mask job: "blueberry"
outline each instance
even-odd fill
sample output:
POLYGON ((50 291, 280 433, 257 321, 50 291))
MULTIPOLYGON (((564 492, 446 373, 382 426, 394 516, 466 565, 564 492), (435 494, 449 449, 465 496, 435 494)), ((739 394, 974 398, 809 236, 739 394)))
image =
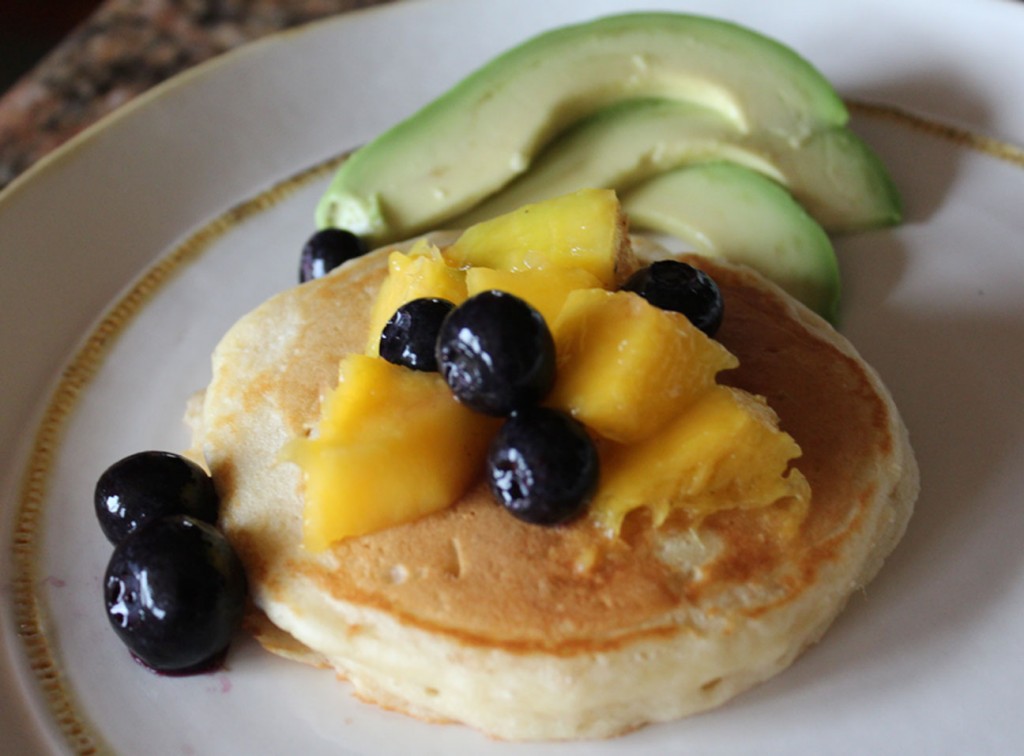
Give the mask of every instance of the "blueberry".
POLYGON ((99 523, 108 540, 115 544, 137 529, 148 520, 168 514, 185 514, 213 524, 218 516, 219 503, 212 479, 199 465, 177 454, 159 451, 144 451, 129 456, 113 464, 102 473, 95 487, 94 504, 99 523))
POLYGON ((504 416, 519 408, 537 403, 550 391, 555 375, 555 352, 553 338, 541 314, 523 300, 506 292, 491 290, 473 296, 451 312, 442 325, 437 344, 437 360, 440 372, 457 400, 476 411, 494 416, 504 416))
POLYGON ((173 515, 155 520, 125 538, 114 550, 104 576, 104 590, 107 615, 112 627, 136 658, 152 669, 164 673, 188 674, 207 670, 221 658, 241 622, 246 596, 246 582, 241 562, 223 535, 211 525, 183 515, 173 515))
POLYGON ((429 372, 437 371, 436 345, 442 322, 455 307, 454 303, 440 298, 419 298, 400 306, 382 330, 379 351, 381 357, 390 362, 417 370, 429 372))
POLYGON ((364 241, 354 234, 346 230, 333 228, 327 228, 314 233, 305 244, 302 250, 300 260, 299 279, 300 283, 325 276, 332 270, 348 260, 361 256, 367 252, 367 246, 364 241))
POLYGON ((686 263, 672 260, 662 260, 638 271, 629 278, 622 288, 637 293, 653 305, 663 309, 682 313, 699 329, 709 336, 714 336, 722 322, 724 308, 721 293, 713 279, 704 272, 686 263))
POLYGON ((515 413, 503 425, 489 447, 487 462, 487 478, 492 493, 507 510, 520 519, 533 524, 554 525, 569 521, 582 513, 597 487, 599 463, 595 445, 581 424, 558 410, 536 407, 515 413))

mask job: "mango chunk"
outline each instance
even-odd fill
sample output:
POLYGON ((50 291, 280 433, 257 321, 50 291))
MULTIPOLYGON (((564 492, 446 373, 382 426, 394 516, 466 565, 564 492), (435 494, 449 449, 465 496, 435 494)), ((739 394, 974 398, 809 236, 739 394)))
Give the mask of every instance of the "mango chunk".
POLYGON ((388 260, 388 274, 371 308, 369 332, 366 353, 375 357, 379 352, 380 335, 387 322, 401 305, 418 298, 431 297, 446 299, 458 304, 466 299, 465 272, 447 264, 437 247, 420 242, 408 253, 392 252, 388 260))
POLYGON ((484 291, 496 289, 516 295, 538 310, 551 328, 570 293, 575 290, 602 287, 600 280, 592 274, 582 269, 574 269, 543 271, 534 270, 516 271, 495 270, 491 268, 473 267, 466 272, 467 295, 471 296, 484 291))
POLYGON ((617 534, 626 515, 634 509, 649 506, 656 526, 660 526, 674 508, 683 508, 698 519, 724 509, 765 507, 792 496, 796 511, 806 511, 811 492, 806 478, 796 468, 786 471, 790 462, 802 453, 794 439, 779 429, 777 416, 761 398, 730 387, 715 386, 661 431, 634 445, 607 444, 602 451, 602 471, 598 490, 590 510, 591 517, 611 534, 617 534))
POLYGON ((714 384, 717 372, 737 366, 739 361, 723 346, 694 327, 685 316, 655 307, 634 293, 592 289, 570 292, 553 329, 558 364, 556 383, 549 397, 549 404, 565 410, 600 435, 621 443, 639 442, 669 422, 714 384))
POLYGON ((460 406, 438 374, 418 372, 367 355, 351 355, 342 360, 340 385, 326 397, 317 436, 296 440, 286 449, 285 458, 301 466, 305 480, 304 547, 319 552, 340 539, 366 534, 422 517, 452 505, 480 477, 489 440, 497 428, 496 421, 460 406))
POLYGON ((512 212, 476 224, 467 229, 457 241, 445 250, 444 255, 449 262, 458 267, 478 266, 508 271, 582 269, 597 277, 604 287, 611 287, 616 281, 617 272, 622 274, 632 258, 625 219, 615 192, 603 189, 586 189, 574 193, 524 206, 512 212))

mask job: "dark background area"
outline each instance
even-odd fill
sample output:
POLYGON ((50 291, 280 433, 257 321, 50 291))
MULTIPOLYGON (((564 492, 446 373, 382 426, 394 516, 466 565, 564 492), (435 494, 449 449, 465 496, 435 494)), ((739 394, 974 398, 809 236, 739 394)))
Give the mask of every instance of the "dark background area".
POLYGON ((20 77, 26 73, 94 10, 101 4, 101 0, 0 0, 0 95, 7 91, 20 77))

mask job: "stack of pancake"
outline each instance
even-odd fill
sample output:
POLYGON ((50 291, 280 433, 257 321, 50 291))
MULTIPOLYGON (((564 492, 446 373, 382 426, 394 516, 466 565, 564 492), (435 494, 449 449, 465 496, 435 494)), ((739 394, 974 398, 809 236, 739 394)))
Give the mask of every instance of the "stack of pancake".
MULTIPOLYGON (((234 325, 215 351, 213 379, 193 420, 196 438, 222 495, 222 527, 245 563, 254 600, 248 626, 270 651, 337 670, 363 699, 431 721, 459 721, 506 740, 612 737, 650 722, 669 720, 714 707, 782 670, 822 635, 851 594, 870 580, 902 534, 919 490, 917 468, 899 412, 875 373, 832 327, 757 274, 745 268, 696 257, 686 259, 713 275, 723 292, 726 316, 717 338, 740 359, 740 368, 721 374, 720 381, 765 397, 804 452, 795 464, 812 485, 811 510, 795 534, 772 509, 720 511, 697 524, 680 515, 655 529, 642 510, 629 517, 618 539, 610 539, 585 518, 553 529, 521 523, 495 504, 483 481, 447 510, 314 553, 302 549, 303 483, 300 468, 280 460, 281 447, 316 428, 322 395, 336 383, 341 356, 365 348, 369 308, 386 273, 386 249, 349 262, 328 276, 280 293, 234 325)), ((639 255, 658 258, 666 253, 638 241, 639 255)))

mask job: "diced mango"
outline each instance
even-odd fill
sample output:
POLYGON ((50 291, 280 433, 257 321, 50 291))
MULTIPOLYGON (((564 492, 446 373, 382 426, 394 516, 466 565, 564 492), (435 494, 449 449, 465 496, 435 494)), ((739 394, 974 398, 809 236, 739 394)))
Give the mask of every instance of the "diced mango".
POLYGON ((541 271, 536 270, 516 271, 495 270, 491 268, 472 267, 466 273, 467 296, 494 289, 504 291, 520 297, 539 311, 551 328, 570 293, 578 289, 601 288, 602 284, 593 274, 581 269, 541 271))
POLYGON ((610 533, 617 534, 627 513, 644 506, 650 508, 655 524, 660 526, 674 508, 683 508, 699 519, 722 509, 765 507, 792 496, 799 511, 805 511, 810 495, 810 486, 798 469, 787 470, 790 461, 802 453, 794 439, 779 429, 777 417, 762 399, 736 389, 716 385, 663 430, 639 443, 626 445, 608 444, 602 450, 599 490, 591 504, 590 515, 610 533))
POLYGON ((482 473, 488 446, 501 421, 474 412, 457 402, 440 376, 390 364, 377 356, 381 329, 401 305, 419 297, 440 297, 459 304, 472 295, 495 288, 519 296, 539 310, 553 331, 558 362, 557 379, 546 403, 571 413, 600 439, 601 476, 589 515, 613 537, 631 511, 648 506, 658 527, 679 507, 697 521, 722 509, 770 507, 782 530, 802 521, 811 493, 805 477, 789 463, 802 453, 794 440, 779 429, 777 417, 761 398, 716 384, 716 374, 739 364, 726 348, 694 327, 684 315, 656 308, 634 293, 608 290, 634 265, 625 222, 614 191, 586 190, 532 205, 471 227, 445 252, 422 240, 407 253, 393 252, 388 259, 388 274, 371 309, 367 353, 342 359, 338 386, 325 399, 316 433, 290 443, 283 457, 301 467, 305 483, 304 545, 317 552, 344 538, 367 534, 426 516, 454 504, 482 473))
POLYGON ((317 552, 344 538, 366 534, 418 518, 452 505, 481 474, 488 444, 496 428, 496 421, 461 406, 438 374, 414 371, 367 355, 351 355, 342 360, 340 385, 326 397, 317 436, 292 442, 284 457, 302 467, 305 483, 304 546, 317 552))
POLYGON ((388 275, 380 289, 371 310, 369 332, 366 353, 372 356, 378 355, 380 336, 383 328, 401 305, 418 298, 431 297, 446 299, 458 304, 466 299, 465 272, 446 263, 439 249, 421 242, 408 253, 392 252, 388 260, 388 275))
POLYGON ((615 192, 603 189, 588 189, 525 206, 515 211, 471 226, 443 253, 450 263, 459 267, 479 266, 508 271, 582 269, 597 277, 605 287, 610 287, 616 282, 616 273, 624 257, 630 256, 626 222, 615 192))
POLYGON ((685 316, 655 307, 634 293, 593 289, 570 292, 553 328, 558 366, 556 383, 547 403, 567 411, 601 436, 623 443, 640 441, 673 419, 714 383, 717 372, 737 366, 738 361, 728 350, 693 326, 685 316))

